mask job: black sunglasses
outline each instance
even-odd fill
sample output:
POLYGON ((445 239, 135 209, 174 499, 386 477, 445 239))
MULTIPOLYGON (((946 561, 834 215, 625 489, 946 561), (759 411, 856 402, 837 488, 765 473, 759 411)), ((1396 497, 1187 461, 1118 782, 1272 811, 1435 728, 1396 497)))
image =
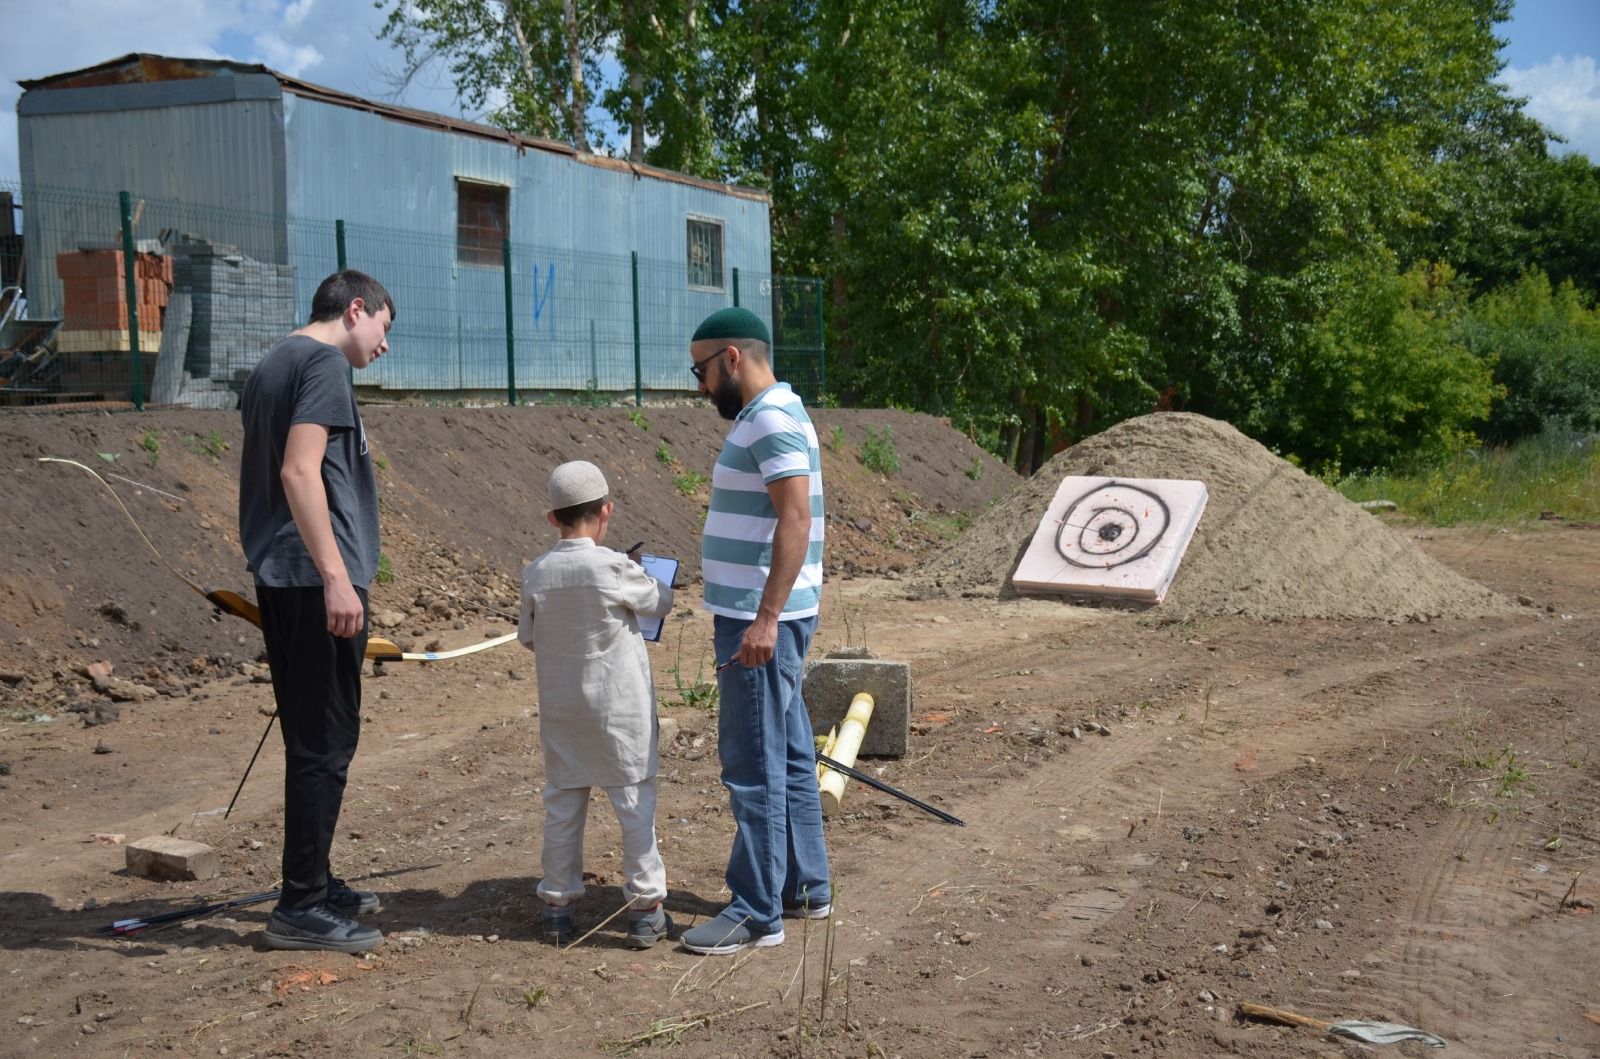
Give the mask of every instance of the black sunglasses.
POLYGON ((706 365, 712 360, 720 356, 735 347, 730 345, 724 347, 693 363, 690 369, 692 376, 699 382, 704 382, 706 377, 706 365))

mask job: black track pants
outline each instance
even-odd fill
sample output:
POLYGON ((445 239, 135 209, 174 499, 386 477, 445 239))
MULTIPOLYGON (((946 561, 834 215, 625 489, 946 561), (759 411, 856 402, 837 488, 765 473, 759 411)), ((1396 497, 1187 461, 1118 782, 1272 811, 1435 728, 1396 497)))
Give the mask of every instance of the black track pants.
MULTIPOLYGON (((360 677, 369 624, 356 637, 342 638, 328 634, 323 588, 274 588, 256 585, 264 638, 286 753, 282 909, 302 909, 326 899, 330 876, 329 859, 350 764, 358 743, 360 723, 360 677)), ((366 611, 367 591, 356 589, 366 611)))

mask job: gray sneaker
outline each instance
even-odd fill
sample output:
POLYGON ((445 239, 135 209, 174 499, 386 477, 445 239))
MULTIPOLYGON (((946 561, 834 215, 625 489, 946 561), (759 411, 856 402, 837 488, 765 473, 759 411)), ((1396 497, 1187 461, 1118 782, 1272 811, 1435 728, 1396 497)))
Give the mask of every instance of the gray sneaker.
POLYGON ((830 901, 819 904, 785 902, 781 913, 785 918, 819 920, 826 919, 831 916, 832 907, 830 901))
POLYGON ((334 951, 349 954, 359 954, 373 950, 383 943, 381 931, 363 925, 324 904, 318 904, 309 908, 293 910, 277 909, 270 915, 263 936, 264 945, 272 949, 334 951))
POLYGON ((381 900, 376 892, 356 890, 337 877, 330 877, 326 903, 336 911, 350 917, 371 915, 381 911, 381 900))
POLYGON ((630 914, 628 921, 628 933, 624 942, 628 947, 641 950, 650 948, 663 938, 668 937, 673 928, 673 922, 661 906, 657 905, 646 913, 630 914))
POLYGON ((769 933, 760 933, 752 929, 744 917, 737 917, 725 910, 716 917, 682 933, 679 939, 682 946, 689 951, 709 955, 729 955, 745 949, 776 946, 784 943, 785 935, 781 928, 769 933))

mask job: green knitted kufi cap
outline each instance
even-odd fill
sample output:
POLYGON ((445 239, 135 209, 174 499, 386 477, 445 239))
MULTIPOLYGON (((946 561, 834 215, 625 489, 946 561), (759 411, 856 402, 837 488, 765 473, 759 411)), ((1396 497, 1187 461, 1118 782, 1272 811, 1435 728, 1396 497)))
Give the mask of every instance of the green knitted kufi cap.
POLYGON ((740 307, 729 307, 717 311, 706 318, 694 333, 692 341, 719 339, 756 339, 771 345, 770 333, 765 323, 750 310, 740 307))

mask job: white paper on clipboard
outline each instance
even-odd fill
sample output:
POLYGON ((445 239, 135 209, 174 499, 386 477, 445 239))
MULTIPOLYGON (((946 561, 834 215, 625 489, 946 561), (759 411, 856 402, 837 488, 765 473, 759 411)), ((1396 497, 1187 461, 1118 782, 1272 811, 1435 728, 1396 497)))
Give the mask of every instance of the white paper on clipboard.
MULTIPOLYGON (((680 561, 672 558, 645 554, 640 554, 640 562, 646 573, 668 587, 673 586, 680 561)), ((662 634, 664 619, 639 616, 639 627, 643 638, 648 641, 658 642, 662 634)))

